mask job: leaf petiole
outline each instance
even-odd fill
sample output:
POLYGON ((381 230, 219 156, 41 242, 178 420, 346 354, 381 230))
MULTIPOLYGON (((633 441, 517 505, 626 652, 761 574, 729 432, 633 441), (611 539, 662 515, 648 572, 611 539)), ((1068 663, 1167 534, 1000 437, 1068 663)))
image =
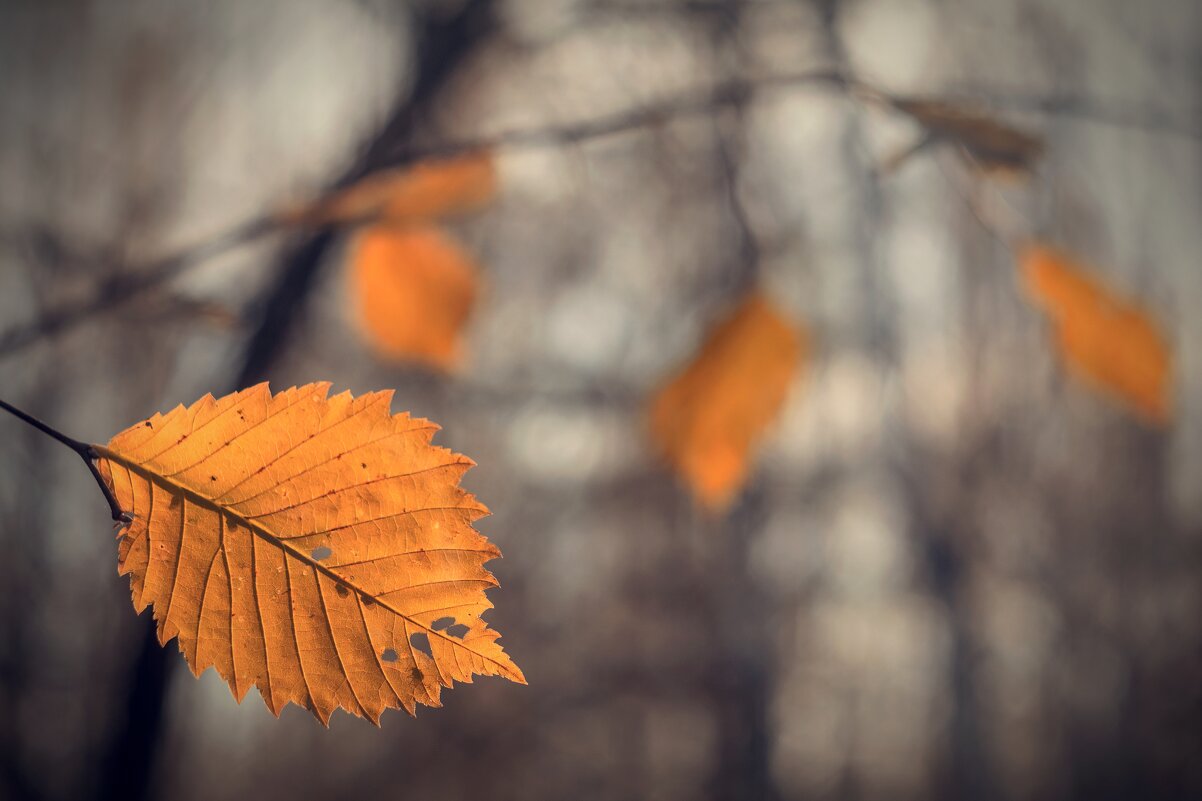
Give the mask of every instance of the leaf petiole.
POLYGON ((68 447, 83 459, 109 505, 113 520, 122 524, 132 523, 132 516, 123 511, 97 469, 95 462, 97 455, 92 446, 74 439, 53 428, 42 421, 0 399, 0 407, 30 425, 68 447))

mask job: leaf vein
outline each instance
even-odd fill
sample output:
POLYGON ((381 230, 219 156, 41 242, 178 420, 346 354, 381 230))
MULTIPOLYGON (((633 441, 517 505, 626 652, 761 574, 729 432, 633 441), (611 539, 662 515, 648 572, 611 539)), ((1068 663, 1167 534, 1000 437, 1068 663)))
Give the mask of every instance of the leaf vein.
MULTIPOLYGON (((281 414, 312 396, 302 396, 293 400, 279 409, 274 411, 270 410, 270 399, 267 404, 268 408, 267 412, 263 418, 241 430, 228 440, 219 444, 197 461, 171 473, 164 473, 165 477, 172 478, 201 465, 220 452, 246 436, 261 426, 274 420, 281 414)), ((216 416, 189 433, 189 437, 222 415, 238 407, 237 403, 228 410, 216 416)), ((159 455, 172 448, 169 447, 159 455)))
POLYGON ((160 632, 165 632, 171 617, 174 599, 178 584, 180 564, 183 560, 183 554, 185 539, 187 532, 187 498, 181 498, 180 516, 181 518, 179 543, 175 553, 173 576, 166 610, 163 617, 160 632))
POLYGON ((325 622, 332 641, 339 666, 354 699, 360 710, 366 714, 366 708, 359 696, 342 655, 338 637, 333 626, 319 574, 315 573, 314 577, 317 587, 318 596, 322 606, 322 617, 325 622))
POLYGON ((453 547, 446 548, 424 548, 389 554, 358 561, 328 565, 332 570, 342 568, 359 566, 393 558, 422 553, 496 553, 494 548, 476 549, 453 547))
POLYGON ((288 536, 280 536, 281 540, 292 540, 332 533, 338 531, 372 523, 379 522, 397 517, 407 516, 430 511, 452 511, 456 510, 471 511, 477 511, 479 507, 467 506, 431 506, 391 513, 377 517, 360 520, 323 530, 288 536))
POLYGON ((257 616, 263 648, 265 679, 265 687, 261 689, 265 699, 269 699, 269 705, 273 712, 277 712, 274 700, 272 688, 268 637, 266 633, 266 626, 262 609, 258 588, 257 551, 256 544, 260 539, 252 537, 250 541, 251 559, 251 579, 252 595, 257 616))
POLYGON ((398 703, 402 703, 400 697, 387 674, 385 673, 381 659, 367 622, 365 612, 363 608, 361 597, 357 594, 354 596, 359 618, 362 624, 364 633, 381 677, 398 703))
POLYGON ((288 587, 288 608, 290 625, 293 633, 293 639, 297 653, 299 667, 310 707, 316 707, 316 700, 313 696, 301 654, 299 636, 296 626, 293 605, 293 592, 289 562, 289 554, 285 551, 284 556, 285 576, 288 587))
POLYGON ((211 583, 214 569, 220 550, 220 544, 215 550, 208 569, 201 594, 201 600, 197 617, 193 647, 193 655, 192 662, 199 671, 199 649, 201 628, 203 617, 207 602, 209 587, 211 583))
POLYGON ((401 474, 380 477, 351 485, 341 486, 330 492, 289 505, 258 514, 243 516, 249 520, 255 520, 292 510, 321 500, 334 497, 343 494, 347 491, 360 488, 384 481, 407 478, 440 469, 465 464, 461 461, 441 464, 401 474))
MULTIPOLYGON (((251 496, 230 503, 235 506, 248 503, 298 478, 306 475, 314 470, 321 468, 354 451, 380 443, 393 437, 411 433, 416 431, 432 430, 435 426, 420 427, 403 431, 391 431, 387 434, 376 439, 361 443, 313 465, 309 465, 299 472, 290 475, 273 485, 251 496)), ((230 490, 226 490, 217 500, 221 501, 227 498, 230 490)), ((323 430, 320 434, 329 432, 343 420, 328 429, 323 430)), ((315 439, 316 434, 296 446, 315 439)), ((281 458, 293 449, 290 449, 276 459, 281 458)))

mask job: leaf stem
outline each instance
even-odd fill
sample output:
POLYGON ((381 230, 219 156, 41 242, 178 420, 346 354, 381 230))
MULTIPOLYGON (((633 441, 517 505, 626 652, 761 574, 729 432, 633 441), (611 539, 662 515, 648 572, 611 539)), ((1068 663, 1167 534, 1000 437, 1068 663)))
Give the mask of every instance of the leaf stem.
POLYGON ((95 464, 97 453, 91 445, 74 439, 53 428, 44 422, 0 399, 0 407, 8 412, 69 448, 82 458, 107 501, 114 521, 125 524, 132 522, 132 516, 123 511, 110 489, 104 481, 95 464))

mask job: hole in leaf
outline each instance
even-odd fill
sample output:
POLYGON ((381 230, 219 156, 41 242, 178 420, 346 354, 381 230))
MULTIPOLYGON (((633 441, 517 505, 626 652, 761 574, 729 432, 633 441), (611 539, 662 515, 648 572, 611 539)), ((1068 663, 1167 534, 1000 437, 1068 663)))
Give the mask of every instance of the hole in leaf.
POLYGON ((382 652, 381 657, 382 661, 387 662, 396 662, 398 659, 398 654, 393 648, 387 648, 382 652))
POLYGON ((431 646, 427 635, 423 632, 415 633, 410 636, 410 644, 416 649, 421 651, 433 659, 431 646))
POLYGON ((361 463, 361 468, 366 469, 367 466, 366 463, 361 463))
POLYGON ((319 546, 311 551, 311 556, 314 560, 319 561, 326 559, 332 555, 332 550, 326 546, 319 546))
POLYGON ((455 617, 445 617, 445 616, 437 619, 432 622, 431 627, 434 631, 439 631, 447 628, 455 623, 455 617))
POLYGON ((214 482, 218 479, 217 478, 215 475, 211 475, 210 477, 210 481, 213 482, 214 482))
POLYGON ((464 624, 454 624, 456 625, 449 626, 446 631, 451 636, 461 639, 465 637, 469 630, 468 626, 464 624))
POLYGON ((424 679, 424 675, 420 669, 416 667, 411 669, 411 676, 414 681, 418 682, 422 682, 424 679))
POLYGON ((150 421, 146 421, 144 424, 146 427, 153 428, 152 424, 150 421))

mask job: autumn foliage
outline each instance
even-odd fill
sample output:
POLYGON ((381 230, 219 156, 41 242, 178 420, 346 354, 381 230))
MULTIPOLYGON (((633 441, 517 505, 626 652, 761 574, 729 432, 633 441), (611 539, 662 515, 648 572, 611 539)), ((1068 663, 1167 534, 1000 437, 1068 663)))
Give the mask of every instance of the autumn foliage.
POLYGON ((1111 289, 1086 267, 1062 251, 1037 243, 1023 248, 1019 256, 1024 284, 1033 301, 1049 315, 1055 327, 1058 350, 1069 369, 1143 419, 1156 424, 1166 424, 1171 418, 1172 355, 1167 339, 1147 310, 1111 289))
POLYGON ((472 257, 434 221, 475 209, 489 201, 496 192, 496 173, 491 154, 479 153, 457 158, 422 163, 409 168, 371 177, 308 209, 311 219, 371 222, 356 233, 348 255, 354 309, 367 343, 380 356, 390 361, 422 363, 444 371, 459 365, 462 353, 461 335, 471 313, 478 291, 478 270, 472 257))
POLYGON ((462 358, 461 332, 469 317, 477 295, 478 271, 472 258, 446 233, 433 226, 402 228, 377 224, 364 230, 355 239, 351 261, 351 282, 361 328, 374 349, 386 358, 419 361, 444 370, 454 368, 462 358))
POLYGON ((728 317, 714 328, 693 360, 654 395, 650 411, 651 437, 666 460, 681 476, 704 506, 715 512, 727 507, 747 478, 755 448, 778 415, 807 348, 807 338, 763 295, 755 291, 742 300, 728 317))
POLYGON ((498 583, 482 565, 501 553, 471 526, 488 510, 458 485, 472 460, 429 443, 438 425, 389 410, 392 392, 328 396, 329 385, 322 382, 271 394, 265 383, 215 400, 211 395, 128 428, 97 450, 100 473, 133 523, 120 534, 119 571, 128 575, 135 609, 152 606, 162 644, 174 637, 194 674, 213 665, 239 700, 255 685, 274 714, 291 702, 310 710, 324 723, 338 707, 375 721, 389 707, 439 706, 441 689, 479 674, 526 681, 481 616, 491 605, 484 592, 498 583))

